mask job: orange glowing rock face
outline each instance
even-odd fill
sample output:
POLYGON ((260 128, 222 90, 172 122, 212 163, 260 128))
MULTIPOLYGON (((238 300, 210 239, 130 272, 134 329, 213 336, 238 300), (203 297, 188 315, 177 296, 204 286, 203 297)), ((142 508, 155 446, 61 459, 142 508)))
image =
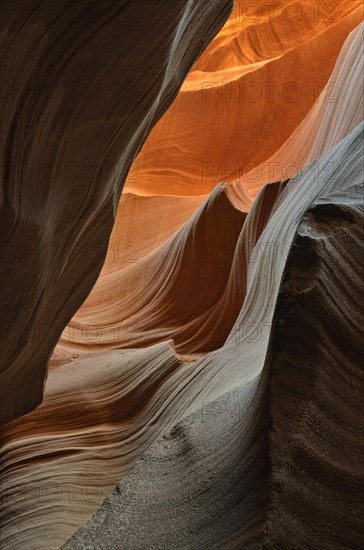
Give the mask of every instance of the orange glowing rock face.
MULTIPOLYGON (((85 324, 89 318, 105 319, 116 306, 111 306, 117 297, 119 320, 125 322, 131 313, 124 302, 125 284, 123 278, 128 277, 128 295, 136 286, 146 289, 148 279, 137 264, 146 255, 167 241, 200 206, 214 187, 221 181, 233 182, 241 202, 239 208, 247 212, 262 186, 269 182, 285 180, 327 149, 318 150, 316 156, 311 150, 311 143, 319 129, 323 110, 334 106, 339 91, 337 82, 329 80, 342 45, 350 32, 364 18, 362 1, 352 0, 335 3, 335 11, 330 3, 320 4, 314 0, 291 3, 287 0, 273 5, 262 0, 254 3, 237 2, 228 21, 192 68, 173 104, 153 130, 133 164, 126 182, 111 237, 107 257, 98 281, 88 298, 75 317, 75 322, 85 324), (127 274, 120 274, 127 267, 127 274)), ((135 338, 135 342, 143 343, 143 338, 135 338)), ((128 346, 132 343, 124 338, 124 344, 128 346)), ((166 333, 172 338, 174 330, 166 333)))
MULTIPOLYGON (((131 168, 117 214, 104 267, 94 288, 64 334, 56 353, 74 346, 78 352, 93 347, 138 347, 171 338, 180 353, 207 351, 218 347, 226 336, 238 312, 238 305, 245 294, 245 282, 234 283, 240 276, 231 274, 218 282, 218 278, 207 279, 213 297, 223 283, 229 286, 214 305, 208 302, 198 315, 188 308, 190 291, 179 287, 179 278, 168 284, 168 294, 155 292, 163 278, 169 281, 174 247, 183 234, 193 230, 183 225, 206 200, 206 210, 216 203, 207 195, 222 181, 231 182, 219 198, 222 207, 226 195, 231 203, 231 214, 219 209, 210 231, 199 234, 200 242, 195 252, 204 270, 215 253, 215 263, 211 261, 211 273, 219 271, 218 234, 234 227, 229 222, 236 210, 246 213, 262 187, 270 182, 286 180, 335 144, 331 132, 326 132, 324 142, 316 146, 323 116, 334 121, 338 116, 334 105, 345 83, 344 75, 339 81, 337 72, 345 61, 339 62, 336 72, 332 72, 343 43, 363 17, 363 4, 355 0, 336 3, 334 8, 309 0, 301 2, 278 2, 275 6, 263 1, 254 3, 236 2, 230 18, 190 71, 175 101, 153 130, 131 168), (219 333, 200 334, 197 326, 220 325, 219 333), (232 287, 240 297, 235 303, 224 303, 224 295, 229 296, 232 287), (123 330, 121 337, 115 336, 115 326, 138 326, 138 330, 123 330), (84 332, 88 324, 95 324, 88 335, 84 332), (207 251, 206 242, 213 243, 207 251)), ((191 260, 190 268, 178 275, 185 280, 193 270, 192 284, 198 294, 202 280, 195 280, 191 250, 186 242, 175 261, 184 265, 191 260)), ((191 224, 197 223, 194 234, 201 232, 198 212, 191 224)), ((338 142, 348 130, 343 118, 338 142)), ((234 236, 229 244, 224 247, 234 250, 234 236)), ((225 267, 229 265, 229 258, 223 257, 225 267)))
MULTIPOLYGON (((231 17, 191 70, 178 96, 169 110, 156 126, 135 161, 133 170, 126 182, 125 190, 142 195, 201 195, 210 192, 219 181, 234 181, 267 160, 283 145, 317 100, 321 91, 326 87, 328 101, 336 92, 335 86, 327 85, 341 47, 349 32, 359 24, 363 17, 363 5, 361 0, 344 0, 340 2, 318 2, 314 0, 267 2, 263 0, 249 2, 237 1, 231 17)), ((244 188, 257 190, 256 182, 244 181, 244 188)), ((270 182, 282 176, 273 172, 270 182)))

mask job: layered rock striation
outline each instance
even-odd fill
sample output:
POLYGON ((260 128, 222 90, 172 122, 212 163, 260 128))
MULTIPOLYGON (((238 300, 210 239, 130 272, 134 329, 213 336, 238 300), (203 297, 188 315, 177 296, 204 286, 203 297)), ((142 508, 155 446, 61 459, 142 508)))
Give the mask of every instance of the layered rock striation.
POLYGON ((166 2, 122 2, 114 0, 51 3, 47 1, 14 2, 5 0, 2 33, 3 53, 2 80, 6 83, 2 101, 3 115, 1 218, 2 260, 1 301, 2 307, 1 332, 2 344, 1 385, 2 418, 4 422, 30 411, 42 400, 48 360, 63 329, 85 299, 96 281, 104 261, 123 185, 131 164, 151 129, 174 99, 190 67, 219 29, 232 8, 232 0, 206 2, 202 1, 177 0, 168 6, 168 14, 162 17, 166 2))
POLYGON ((153 125, 173 100, 189 68, 229 14, 230 2, 176 1, 164 12, 161 3, 109 1, 102 3, 27 4, 30 9, 11 9, 3 36, 17 62, 4 64, 11 85, 5 96, 5 179, 2 222, 5 252, 2 385, 4 397, 1 457, 1 545, 8 550, 98 548, 105 550, 236 548, 317 548, 318 539, 323 549, 360 548, 361 447, 358 432, 362 383, 360 367, 360 244, 363 216, 362 31, 360 1, 337 2, 330 18, 311 15, 318 2, 296 2, 303 14, 293 27, 286 24, 291 3, 282 1, 275 15, 264 9, 256 22, 237 17, 239 2, 227 24, 195 64, 174 103, 152 133, 137 158, 139 173, 132 163, 153 125), (288 77, 306 90, 308 72, 321 83, 317 100, 272 106, 218 104, 216 92, 209 94, 215 104, 205 111, 193 103, 206 75, 215 87, 225 77, 231 82, 263 84, 269 74, 285 83, 288 77), (243 165, 252 151, 262 178, 246 186, 236 170, 225 178, 214 175, 200 187, 195 169, 209 150, 219 162, 230 162, 240 152, 243 165), (300 166, 269 179, 266 161, 300 166), (326 102, 328 78, 339 88, 338 103, 326 102), (35 167, 51 166, 44 182, 35 167), (121 189, 128 172, 127 191, 119 203, 121 189), (66 176, 58 166, 80 170, 66 176), (206 128, 220 130, 214 142, 206 128))

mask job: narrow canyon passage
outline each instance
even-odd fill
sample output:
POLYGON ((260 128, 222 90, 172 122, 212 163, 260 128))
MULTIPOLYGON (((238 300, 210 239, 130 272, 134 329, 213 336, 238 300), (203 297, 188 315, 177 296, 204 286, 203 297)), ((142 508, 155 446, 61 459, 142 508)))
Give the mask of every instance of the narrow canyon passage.
POLYGON ((360 366, 361 274, 360 264, 363 216, 363 4, 358 0, 254 2, 222 0, 126 1, 32 2, 15 5, 5 0, 5 69, 2 217, 2 309, 1 544, 6 550, 61 549, 139 550, 262 549, 360 549, 364 511, 359 497, 363 482, 360 422, 363 384, 360 366))

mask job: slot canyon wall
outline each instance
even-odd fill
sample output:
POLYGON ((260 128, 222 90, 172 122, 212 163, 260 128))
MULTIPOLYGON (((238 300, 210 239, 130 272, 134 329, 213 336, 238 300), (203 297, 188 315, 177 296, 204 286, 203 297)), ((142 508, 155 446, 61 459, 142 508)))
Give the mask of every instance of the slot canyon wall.
POLYGON ((209 0, 144 1, 6 2, 1 35, 5 54, 2 72, 3 150, 1 296, 1 546, 7 550, 99 549, 110 550, 232 548, 361 549, 364 512, 360 496, 363 486, 363 381, 361 365, 363 198, 363 6, 360 0, 256 2, 209 0))
POLYGON ((90 1, 26 2, 4 1, 2 39, 5 61, 2 68, 4 129, 2 134, 3 170, 1 231, 4 268, 2 271, 2 350, 1 383, 2 419, 6 421, 29 411, 41 402, 48 359, 64 327, 85 299, 95 283, 103 263, 123 184, 131 163, 151 128, 173 100, 192 63, 218 30, 232 7, 232 1, 194 2, 179 0, 170 4, 165 21, 161 16, 165 2, 90 1), (93 255, 84 253, 90 243, 94 251, 93 255), (146 50, 149 57, 149 63, 144 62, 146 50))

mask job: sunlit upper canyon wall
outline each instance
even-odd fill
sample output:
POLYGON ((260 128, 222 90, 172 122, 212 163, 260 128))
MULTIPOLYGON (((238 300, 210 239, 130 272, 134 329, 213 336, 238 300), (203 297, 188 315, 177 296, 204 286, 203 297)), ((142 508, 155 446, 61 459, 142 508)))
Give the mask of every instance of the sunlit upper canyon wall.
MULTIPOLYGON (((125 191, 146 195, 201 195, 210 192, 218 181, 239 181, 255 195, 266 181, 261 181, 258 167, 270 158, 286 141, 317 101, 321 91, 325 89, 326 103, 337 101, 341 91, 334 82, 328 82, 338 55, 347 36, 363 19, 363 3, 359 0, 330 2, 313 0, 269 2, 262 0, 252 2, 241 0, 235 3, 231 16, 223 29, 201 56, 188 75, 176 100, 161 121, 156 125, 135 162, 125 186, 125 191), (251 176, 243 178, 249 171, 251 176)), ((294 173, 294 163, 303 168, 306 159, 287 157, 282 164, 272 166, 269 181, 286 179, 294 173)))
POLYGON ((7 48, 5 93, 4 176, 1 237, 5 242, 3 298, 2 428, 1 467, 1 546, 7 550, 56 550, 227 549, 279 548, 341 550, 361 547, 363 509, 360 495, 363 485, 362 448, 358 430, 362 417, 360 262, 363 219, 363 22, 363 4, 355 0, 271 2, 174 1, 82 2, 5 4, 6 22, 2 36, 7 48), (63 168, 71 165, 85 169, 67 176, 63 168))

